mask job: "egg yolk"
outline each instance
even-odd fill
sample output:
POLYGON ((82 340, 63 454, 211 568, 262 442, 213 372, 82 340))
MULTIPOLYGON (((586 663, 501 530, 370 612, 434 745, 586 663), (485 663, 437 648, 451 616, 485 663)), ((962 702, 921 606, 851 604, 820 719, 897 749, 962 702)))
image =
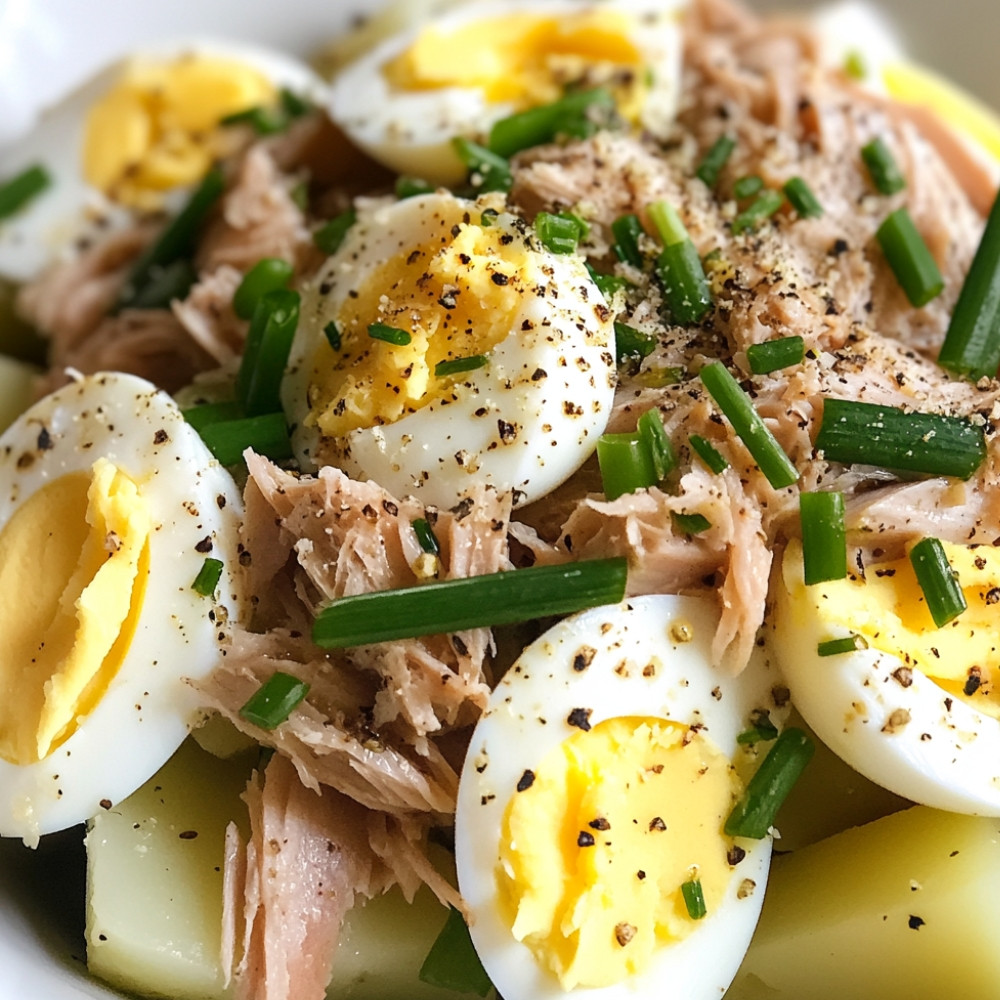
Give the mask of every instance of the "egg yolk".
POLYGON ((450 229, 450 222, 444 225, 440 242, 424 244, 386 261, 349 295, 333 321, 337 332, 334 346, 321 333, 316 339, 320 343, 313 365, 306 422, 330 437, 339 437, 359 428, 391 423, 446 395, 460 376, 434 375, 439 362, 483 356, 510 334, 528 287, 545 284, 527 244, 501 227, 461 223, 450 229), (369 325, 381 323, 407 335, 409 343, 393 343, 370 336, 369 325))
POLYGON ((397 89, 413 91, 453 87, 478 88, 490 103, 511 102, 520 108, 558 100, 568 86, 611 85, 616 91, 620 112, 631 120, 637 117, 645 85, 645 74, 640 71, 643 56, 632 40, 639 29, 623 12, 595 9, 557 17, 526 13, 478 19, 452 29, 430 27, 421 32, 412 45, 383 68, 389 83, 397 89))
POLYGON ((0 757, 18 766, 42 760, 74 733, 80 719, 99 703, 127 651, 142 602, 148 570, 149 510, 135 483, 112 463, 100 458, 91 471, 69 473, 47 484, 20 505, 0 533, 0 631, 4 638, 0 659, 0 757))
POLYGON ((960 583, 968 609, 942 628, 935 627, 909 558, 866 564, 863 578, 853 574, 842 580, 806 586, 801 575, 801 545, 796 541, 789 544, 783 566, 784 585, 799 613, 807 613, 834 626, 844 627, 863 637, 870 647, 900 658, 906 665, 920 670, 957 698, 963 699, 985 714, 1000 720, 1000 636, 997 631, 997 612, 1000 605, 1000 551, 992 547, 942 544, 960 583))
POLYGON ((643 970, 656 948, 684 937, 696 927, 683 898, 681 885, 696 878, 701 884, 709 914, 723 896, 732 872, 727 856, 733 844, 721 831, 741 786, 730 761, 699 731, 667 720, 647 718, 613 718, 572 736, 544 757, 535 771, 525 773, 504 813, 498 880, 502 907, 517 939, 523 941, 559 978, 564 989, 607 986, 643 970))
POLYGON ((141 209, 161 208, 163 191, 200 181, 215 159, 226 152, 227 136, 219 121, 230 114, 274 103, 276 96, 271 82, 251 67, 233 61, 190 55, 168 62, 135 62, 128 67, 109 91, 91 107, 86 118, 83 147, 83 174, 88 183, 124 204, 141 209))

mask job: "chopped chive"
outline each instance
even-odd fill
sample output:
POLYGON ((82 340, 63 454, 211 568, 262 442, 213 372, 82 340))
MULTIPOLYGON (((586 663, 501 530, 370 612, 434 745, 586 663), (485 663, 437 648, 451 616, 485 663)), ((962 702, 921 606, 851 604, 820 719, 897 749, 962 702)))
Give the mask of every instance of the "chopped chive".
POLYGON ((881 137, 877 137, 861 148, 861 157, 877 190, 882 194, 889 195, 899 192, 906 187, 906 181, 896 162, 890 149, 881 137))
POLYGON ((944 280, 934 258, 916 227, 907 209, 903 207, 893 212, 885 219, 876 232, 876 237, 891 268, 911 304, 917 308, 924 306, 943 291, 944 280))
POLYGON ((758 175, 748 175, 738 178, 733 185, 733 194, 736 199, 741 200, 751 197, 759 193, 763 189, 764 185, 763 179, 758 175))
POLYGON ((640 362, 655 350, 657 341, 654 335, 640 331, 633 327, 621 322, 614 322, 617 364, 622 365, 628 362, 640 362))
POLYGON ((716 184, 720 172, 728 160, 736 146, 736 140, 729 136, 723 136, 716 140, 707 152, 696 170, 696 174, 707 186, 712 187, 716 184))
POLYGON ((308 181, 303 179, 294 185, 289 193, 293 202, 302 213, 307 213, 309 206, 309 186, 308 181))
POLYGON ((981 239, 955 305, 938 360, 942 367, 975 380, 985 377, 995 377, 1000 366, 1000 196, 994 201, 981 239))
POLYGON ((185 419, 192 427, 200 433, 206 427, 212 424, 239 419, 245 415, 242 406, 238 401, 224 401, 220 402, 200 404, 186 409, 182 411, 185 419))
POLYGON ((556 214, 545 212, 539 212, 535 220, 535 228, 539 239, 546 248, 557 254, 569 254, 576 252, 580 239, 585 237, 589 229, 586 223, 575 215, 565 212, 556 214))
POLYGON ((751 714, 751 727, 737 735, 737 742, 743 745, 776 740, 779 734, 778 730, 771 720, 769 714, 766 710, 756 709, 751 714))
POLYGON ((209 597, 213 595, 221 578, 223 567, 223 562, 217 558, 207 557, 191 585, 193 590, 202 596, 209 597))
POLYGON ((640 440, 651 456, 656 483, 662 481, 677 464, 677 458, 670 439, 667 434, 658 411, 654 408, 645 412, 637 421, 637 430, 640 440))
POLYGON ((683 325, 689 325, 699 323, 713 307, 712 297, 702 264, 696 249, 690 239, 666 246, 657 257, 655 268, 672 322, 683 325))
POLYGON ((561 135, 583 138, 609 119, 614 110, 614 98, 605 87, 571 92, 555 102, 531 108, 499 120, 491 128, 488 141, 489 150, 502 157, 510 157, 522 150, 551 142, 561 135))
POLYGON ((819 642, 817 646, 817 654, 821 657, 833 656, 868 648, 867 642, 861 635, 851 634, 851 635, 819 642))
POLYGON ((697 879, 691 879, 681 884, 681 890, 688 916, 695 921, 702 919, 708 914, 701 881, 697 879))
POLYGON ((287 287, 293 273, 293 266, 288 262, 279 258, 262 258, 244 275, 233 296, 233 309, 241 319, 248 320, 252 317, 259 301, 266 293, 287 287))
POLYGON ((236 382, 237 394, 248 416, 257 416, 281 410, 280 388, 298 322, 300 301, 298 293, 286 288, 265 293, 258 302, 251 319, 236 382))
POLYGON ((51 185, 52 179, 48 170, 39 163, 29 167, 0 184, 0 219, 8 218, 42 193, 51 185))
POLYGON ((596 449, 601 474, 603 491, 607 499, 611 501, 623 495, 654 485, 658 480, 652 454, 638 433, 604 433, 598 440, 596 449))
POLYGON ((637 373, 636 378, 644 385, 651 388, 662 388, 666 386, 679 384, 687 379, 687 369, 677 366, 656 366, 637 373))
POLYGON ((451 141, 453 148, 469 174, 472 185, 476 190, 484 192, 497 190, 506 191, 510 189, 512 182, 509 161, 491 150, 464 137, 457 137, 451 141))
POLYGON ((672 520, 677 529, 683 533, 689 535, 694 535, 702 533, 711 527, 711 522, 703 515, 699 513, 682 513, 674 512, 672 515, 672 520))
POLYGON ((631 287, 631 283, 623 277, 598 273, 588 261, 584 263, 593 281, 606 300, 610 300, 620 290, 631 287))
POLYGON ((815 752, 815 745, 802 729, 792 727, 782 732, 747 785, 742 795, 725 823, 724 831, 727 836, 762 839, 767 835, 782 804, 815 752))
POLYGON ((459 911, 452 907, 439 934, 428 953, 419 971, 418 979, 432 987, 464 994, 476 994, 485 998, 493 989, 492 984, 483 968, 473 944, 464 919, 459 911))
POLYGON ((654 224, 662 242, 665 247, 678 243, 689 241, 689 235, 684 224, 676 210, 670 203, 664 200, 660 200, 650 204, 647 209, 650 219, 654 224))
POLYGON ((936 627, 940 628, 960 615, 968 606, 956 572, 951 566, 941 540, 928 536, 910 548, 909 557, 928 608, 936 627))
POLYGON ((411 344, 412 336, 408 331, 378 322, 368 325, 368 334, 372 339, 379 340, 397 346, 405 346, 411 344))
POLYGON ((611 226, 612 233, 615 240, 613 249, 617 257, 622 261, 640 269, 643 267, 644 258, 638 242, 644 233, 640 220, 636 214, 630 212, 615 219, 611 226))
POLYGON ((432 193, 437 189, 434 185, 420 178, 408 176, 400 176, 396 179, 394 191, 399 201, 426 194, 432 193))
POLYGON ((732 233, 737 235, 755 228, 760 223, 771 217, 781 208, 785 201, 784 196, 781 192, 769 189, 763 192, 744 210, 735 217, 732 223, 732 233))
POLYGON ((314 106, 311 101, 286 87, 281 87, 279 94, 281 105, 283 109, 289 117, 294 118, 302 117, 314 110, 314 106))
POLYGON ((846 578, 847 574, 847 558, 844 495, 835 491, 810 492, 802 491, 799 498, 805 584, 810 585, 846 578))
POLYGON ((730 465, 726 459, 709 440, 700 435, 692 434, 688 440, 691 447, 710 471, 716 474, 723 472, 730 465))
POLYGON ((288 127, 289 119, 282 109, 259 106, 254 106, 243 110, 229 114, 220 119, 220 124, 224 126, 243 124, 250 126, 257 135, 263 136, 276 134, 282 132, 288 127))
POLYGON ((438 541, 431 525, 427 518, 417 518, 412 521, 411 525, 417 538, 419 544, 423 552, 433 555, 440 555, 440 545, 438 541))
POLYGON ((704 367, 700 374, 701 379, 717 404, 727 418, 773 488, 779 489, 789 486, 798 480, 799 473, 754 408, 750 399, 730 373, 721 362, 715 361, 704 367))
POLYGON ((331 320, 324 327, 324 334, 327 342, 333 351, 340 351, 342 346, 342 335, 336 322, 331 320))
POLYGON ((480 223, 481 227, 486 228, 492 226, 499 216, 498 210, 491 208, 485 208, 481 214, 480 223))
POLYGON ((800 336, 795 335, 780 338, 749 346, 746 352, 751 371, 755 374, 765 374, 799 364, 803 361, 805 354, 804 339, 800 336))
MULTIPOLYGON (((234 466, 241 462, 244 451, 248 448, 275 461, 281 461, 291 458, 293 454, 285 418, 283 412, 273 412, 256 416, 210 421, 197 428, 204 442, 217 460, 223 465, 234 466)), ((190 418, 190 410, 186 415, 190 418)))
POLYGON ((866 79, 868 75, 868 69, 867 62, 863 54, 857 50, 852 50, 845 56, 843 68, 846 75, 852 79, 860 81, 866 79))
POLYGON ((244 719, 262 729, 269 731, 283 723, 308 694, 309 684, 291 675, 277 670, 246 702, 239 710, 239 715, 244 719))
POLYGON ((435 365, 434 372, 435 377, 446 377, 479 369, 487 365, 489 360, 487 353, 440 361, 435 365))
POLYGON ((312 640, 322 648, 340 648, 526 621, 549 616, 566 614, 602 604, 617 603, 624 597, 628 563, 623 557, 547 566, 538 566, 466 578, 427 583, 414 587, 342 597, 320 611, 313 625, 312 640))
POLYGON ((197 272, 192 262, 185 257, 162 266, 155 266, 149 270, 147 281, 138 289, 128 303, 129 309, 157 309, 168 308, 172 301, 186 298, 191 288, 197 280, 197 272))
POLYGON ((352 208, 343 212, 326 223, 313 234, 313 242, 324 254, 333 255, 338 250, 351 227, 355 224, 357 218, 356 211, 352 208))
POLYGON ((826 398, 820 426, 814 446, 826 459, 846 464, 864 464, 930 475, 945 475, 968 480, 987 456, 983 429, 966 418, 919 412, 907 412, 903 409, 852 400, 826 398))
POLYGON ((798 175, 787 180, 783 186, 784 194, 799 216, 803 218, 819 218, 825 213, 821 204, 805 180, 798 175))

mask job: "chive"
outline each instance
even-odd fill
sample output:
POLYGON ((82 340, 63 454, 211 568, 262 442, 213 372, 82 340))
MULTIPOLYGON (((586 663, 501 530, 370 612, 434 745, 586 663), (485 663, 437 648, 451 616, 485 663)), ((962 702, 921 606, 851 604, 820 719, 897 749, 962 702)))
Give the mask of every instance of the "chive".
POLYGON ((522 150, 554 141, 560 134, 582 138, 594 131, 602 118, 607 121, 614 110, 614 98, 604 87, 570 93, 555 102, 531 108, 499 120, 491 128, 488 141, 489 150, 502 157, 510 157, 522 150))
POLYGON ((692 242, 688 240, 666 246, 659 255, 656 262, 656 273, 660 281, 665 301, 672 320, 677 324, 688 325, 699 323, 712 308, 713 304, 711 294, 698 253, 692 242))
POLYGON ((291 458, 293 454, 284 414, 279 411, 260 415, 208 422, 198 429, 203 441, 221 465, 234 466, 241 462, 244 451, 249 448, 273 461, 280 461, 291 458))
POLYGON ((699 534, 707 530, 711 527, 711 522, 703 515, 699 513, 680 513, 674 512, 672 515, 672 520, 677 529, 681 532, 688 535, 694 535, 699 534))
POLYGON ((755 228, 760 223, 774 215, 784 204, 784 196, 781 192, 769 189, 763 192, 744 210, 735 217, 731 225, 733 234, 737 235, 755 228))
POLYGON ((704 367, 700 374, 701 379, 717 404, 727 418, 773 488, 779 489, 789 486, 798 480, 799 473, 754 408, 750 399, 722 363, 717 361, 704 367))
POLYGON ((247 320, 251 319, 259 301, 266 293, 285 288, 293 275, 293 266, 285 260, 278 258, 262 258, 247 271, 233 295, 233 309, 241 319, 247 320))
POLYGON ((640 331, 633 327, 621 322, 614 322, 617 364, 622 365, 628 362, 639 363, 654 351, 657 341, 655 335, 640 331))
POLYGON ((485 208, 481 214, 480 223, 481 227, 486 228, 492 226, 499 216, 498 210, 491 208, 485 208))
POLYGON ((309 186, 308 181, 303 179, 294 185, 289 193, 292 201, 300 211, 304 214, 309 210, 309 186))
POLYGON ((238 419, 244 416, 242 405, 235 401, 225 401, 221 402, 201 404, 182 410, 185 419, 199 434, 205 427, 216 423, 238 419))
POLYGON ((452 907, 441 930, 428 953, 419 971, 418 978, 430 986, 459 993, 487 996, 493 988, 489 979, 480 962, 464 919, 458 910, 452 907))
POLYGON ((816 746, 803 730, 793 727, 782 732, 747 785, 742 795, 725 823, 724 831, 727 836, 763 839, 773 824, 777 812, 814 753, 816 746))
POLYGON ((440 545, 429 522, 426 518, 417 518, 412 521, 411 525, 417 538, 419 544, 423 552, 433 555, 440 555, 440 545))
POLYGON ((552 252, 558 254, 568 254, 576 252, 579 241, 586 236, 589 228, 583 220, 573 214, 564 212, 556 214, 545 212, 539 212, 535 220, 536 233, 544 246, 552 252))
POLYGON ((688 916, 695 921, 703 919, 707 915, 707 911, 702 884, 699 879, 691 879, 681 884, 681 890, 688 916))
POLYGON ((764 185, 763 179, 758 175, 748 175, 737 179, 733 185, 733 194, 736 199, 741 200, 751 197, 759 193, 763 189, 764 185))
POLYGON ((479 369, 487 365, 489 359, 487 354, 481 354, 440 361, 435 365, 434 372, 435 377, 446 377, 479 369))
POLYGON ((336 322, 331 320, 324 327, 324 334, 327 341, 332 350, 336 351, 340 351, 342 346, 342 337, 336 322))
POLYGON ((906 187, 906 181, 896 162, 890 149, 881 137, 877 137, 861 148, 861 157, 877 190, 882 194, 889 195, 899 192, 906 187))
POLYGON ((784 194, 799 216, 803 218, 820 218, 824 213, 823 207, 805 180, 798 175, 787 180, 783 186, 784 194))
POLYGON ((345 211, 326 223, 313 234, 313 242, 324 254, 333 255, 339 249, 348 231, 356 222, 356 212, 353 208, 345 211))
POLYGON ((422 195, 432 193, 436 190, 435 186, 424 180, 419 178, 407 176, 401 176, 396 179, 395 186, 395 195, 399 200, 403 200, 422 195))
POLYGON ((8 218, 42 193, 51 185, 52 179, 48 170, 39 163, 28 167, 13 177, 0 184, 0 219, 8 218))
POLYGON ((780 338, 749 346, 746 352, 751 371, 755 374, 765 374, 799 364, 803 361, 805 353, 804 341, 802 337, 797 335, 780 338))
POLYGON ((598 273, 589 262, 584 262, 593 281, 605 299, 610 300, 620 290, 632 287, 631 283, 623 277, 615 275, 607 275, 598 273))
POLYGON ((468 172, 473 186, 477 191, 508 191, 513 183, 508 161, 491 150, 464 137, 457 137, 451 141, 453 148, 468 172))
POLYGON ((280 109, 261 106, 254 106, 243 110, 229 114, 220 119, 220 124, 224 126, 243 124, 250 126, 257 135, 263 136, 276 134, 285 130, 289 123, 288 116, 280 109))
POLYGON ((643 267, 644 259, 639 246, 640 239, 644 233, 640 220, 636 214, 630 213, 619 217, 612 223, 611 228, 615 241, 613 249, 617 257, 622 261, 640 269, 643 267))
POLYGON ((662 481, 677 464, 677 458, 671 442, 666 432, 658 411, 654 408, 645 412, 637 421, 637 429, 640 440, 651 456, 656 483, 662 481))
POLYGON ((127 305, 131 309, 155 309, 168 308, 172 301, 186 298, 191 288, 197 280, 197 272, 190 259, 182 258, 166 265, 153 267, 150 271, 146 283, 138 289, 127 305))
POLYGON ((956 572, 950 564, 940 539, 929 537, 923 539, 911 548, 909 557, 932 618, 937 628, 940 628, 960 615, 968 606, 956 572))
POLYGON ((837 491, 810 492, 802 491, 799 498, 805 581, 807 585, 842 579, 847 576, 847 558, 844 495, 837 491))
POLYGON ((726 459, 709 440, 699 435, 692 434, 688 440, 691 447, 710 471, 716 474, 723 472, 730 465, 726 459))
POLYGON ((707 152, 696 170, 696 174, 708 187, 715 186, 720 172, 730 157, 736 145, 736 140, 729 136, 723 136, 716 140, 707 152))
POLYGON ((309 685, 295 677, 281 671, 276 671, 247 701, 239 710, 239 714, 242 718, 264 730, 272 730, 285 721, 297 705, 301 703, 308 693, 309 685))
POLYGON ((851 50, 845 57, 843 69, 846 75, 851 78, 860 81, 866 79, 868 75, 868 69, 867 62, 863 54, 857 50, 851 50))
POLYGON ((942 367, 975 380, 985 377, 995 377, 1000 366, 1000 196, 993 204, 980 242, 958 297, 938 359, 942 367))
POLYGON ((936 476, 945 475, 968 480, 987 456, 983 429, 965 418, 918 412, 907 412, 903 409, 851 400, 826 398, 820 426, 814 446, 827 460, 849 464, 865 464, 936 476))
POLYGON ((658 481, 652 453, 637 433, 605 433, 599 437, 596 450, 601 474, 603 490, 607 499, 611 501, 623 495, 654 485, 658 481))
POLYGON ((868 644, 862 636, 852 634, 848 636, 819 642, 817 646, 817 654, 821 657, 833 656, 868 648, 868 644))
POLYGON ((291 90, 287 87, 282 87, 279 92, 279 96, 282 108, 290 118, 297 118, 302 117, 314 110, 314 106, 312 102, 291 90))
POLYGON ((412 336, 408 331, 379 322, 375 322, 368 325, 368 334, 373 339, 382 341, 397 346, 405 346, 411 344, 412 336))
POLYGON ((298 321, 300 300, 298 293, 287 289, 279 289, 267 293, 261 297, 252 316, 236 381, 237 394, 248 416, 257 416, 281 410, 280 388, 298 321))
POLYGON ((742 745, 760 742, 769 742, 777 739, 779 732, 771 720, 769 714, 766 710, 756 709, 751 714, 751 728, 740 733, 737 737, 737 742, 742 745))
POLYGON ((907 209, 903 207, 896 210, 885 219, 876 232, 876 237, 891 268, 911 304, 917 308, 924 306, 943 291, 944 280, 934 258, 912 220, 907 209))
POLYGON ((312 641, 324 648, 341 648, 414 637, 508 624, 568 613, 607 603, 618 603, 624 596, 628 562, 622 557, 557 565, 542 566, 424 584, 414 587, 342 597, 320 611, 313 626, 312 641))
POLYGON ((213 595, 220 580, 223 568, 223 561, 208 556, 204 561, 191 586, 199 595, 209 597, 213 595))
POLYGON ((667 201, 661 200, 652 203, 648 206, 647 211, 656 228, 664 247, 689 241, 690 237, 676 209, 667 201))

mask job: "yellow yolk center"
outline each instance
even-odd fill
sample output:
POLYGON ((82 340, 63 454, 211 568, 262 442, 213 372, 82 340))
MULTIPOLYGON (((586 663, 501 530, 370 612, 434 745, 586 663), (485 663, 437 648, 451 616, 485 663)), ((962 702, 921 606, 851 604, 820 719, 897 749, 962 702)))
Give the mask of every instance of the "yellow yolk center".
POLYGON ((387 261, 368 276, 353 298, 348 296, 334 319, 341 343, 336 349, 320 334, 309 391, 310 412, 306 422, 333 438, 359 428, 393 422, 445 395, 458 379, 476 375, 436 376, 438 362, 482 356, 512 333, 512 325, 537 267, 520 238, 509 239, 501 228, 462 223, 439 244, 425 244, 387 261), (375 322, 403 331, 411 338, 408 344, 396 344, 373 338, 368 329, 375 322))
POLYGON ((695 926, 684 901, 681 886, 696 877, 701 883, 708 912, 720 903, 731 874, 727 853, 733 844, 721 831, 740 786, 730 761, 700 734, 683 725, 659 719, 613 718, 572 736, 544 758, 536 770, 523 778, 504 815, 498 879, 501 901, 515 934, 558 976, 565 990, 610 985, 642 970, 657 947, 684 938, 695 926))
POLYGON ((845 579, 806 587, 801 575, 801 545, 790 542, 784 561, 784 582, 793 604, 831 625, 842 626, 863 637, 870 647, 896 656, 909 666, 919 669, 956 697, 962 698, 987 715, 1000 719, 1000 638, 996 627, 1000 610, 1000 552, 990 546, 968 546, 943 543, 949 561, 960 582, 968 607, 961 615, 942 628, 935 627, 909 558, 866 565, 864 580, 853 575, 845 579))
POLYGON ((149 510, 135 483, 111 463, 101 458, 90 473, 72 472, 44 486, 19 507, 0 533, 0 633, 0 758, 22 766, 43 759, 74 733, 78 723, 103 697, 129 646, 142 603, 148 571, 149 510))
POLYGON ((275 102, 275 91, 270 81, 251 67, 228 60, 190 55, 168 62, 135 62, 125 70, 111 90, 91 107, 86 120, 83 148, 83 174, 88 183, 126 205, 147 210, 161 207, 163 191, 198 182, 218 156, 225 152, 226 137, 219 121, 227 115, 275 102))

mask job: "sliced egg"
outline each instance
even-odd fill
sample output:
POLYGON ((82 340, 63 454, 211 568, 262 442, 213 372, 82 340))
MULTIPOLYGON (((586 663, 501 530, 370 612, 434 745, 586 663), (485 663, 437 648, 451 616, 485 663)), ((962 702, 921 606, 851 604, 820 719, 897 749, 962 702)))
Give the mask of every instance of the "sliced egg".
POLYGON ((731 840, 722 830, 745 776, 749 757, 737 738, 764 712, 779 726, 787 699, 775 670, 760 653, 738 677, 711 666, 710 647, 720 616, 713 602, 703 598, 656 595, 593 609, 562 621, 526 649, 497 686, 475 730, 461 776, 456 817, 456 868, 474 945, 499 994, 510 1000, 545 1000, 580 991, 597 1000, 660 995, 664 991, 693 1000, 721 997, 735 973, 752 935, 762 903, 772 840, 731 840), (684 884, 696 882, 702 890, 706 913, 695 917, 684 901, 684 884))
POLYGON ((800 543, 791 542, 784 556, 773 621, 775 649, 797 709, 822 740, 853 768, 876 783, 912 801, 949 811, 1000 816, 1000 645, 996 625, 996 603, 1000 598, 1000 559, 992 546, 946 546, 947 553, 960 578, 969 608, 942 629, 934 626, 908 558, 865 566, 865 576, 805 586, 800 543), (861 647, 823 657, 819 653, 820 643, 856 636, 861 647))
POLYGON ((318 105, 326 102, 326 86, 305 64, 285 54, 239 43, 194 40, 167 44, 138 52, 105 69, 45 113, 35 128, 10 148, 0 152, 0 184, 32 166, 42 166, 50 177, 50 186, 14 215, 0 221, 0 277, 21 283, 32 279, 52 260, 74 253, 81 242, 131 221, 135 212, 170 207, 203 177, 216 158, 232 147, 233 131, 219 124, 223 117, 258 106, 277 106, 281 87, 318 105))
POLYGON ((372 478, 398 496, 415 495, 432 504, 451 507, 473 484, 484 483, 515 491, 518 503, 537 499, 570 476, 592 452, 608 418, 614 395, 613 318, 580 257, 550 253, 518 217, 441 192, 369 208, 307 289, 282 393, 297 455, 305 468, 335 464, 357 478, 372 478))
POLYGON ((661 135, 673 117, 679 95, 680 41, 676 2, 637 0, 581 3, 576 0, 517 0, 508 3, 484 2, 461 5, 435 19, 389 38, 345 69, 332 83, 329 107, 332 118, 371 156, 395 170, 446 185, 463 179, 464 168, 451 147, 452 138, 459 135, 483 141, 492 123, 517 111, 553 102, 568 88, 608 85, 616 94, 619 111, 634 125, 661 135))
POLYGON ((0 836, 18 836, 28 841, 82 821, 127 796, 165 762, 198 719, 199 697, 184 679, 202 677, 217 663, 228 622, 244 616, 236 546, 242 502, 229 473, 220 467, 169 396, 132 375, 102 373, 68 385, 32 406, 0 438, 0 594, 0 629, 5 637, 0 657, 0 836), (192 586, 209 558, 222 564, 216 586, 192 586))

